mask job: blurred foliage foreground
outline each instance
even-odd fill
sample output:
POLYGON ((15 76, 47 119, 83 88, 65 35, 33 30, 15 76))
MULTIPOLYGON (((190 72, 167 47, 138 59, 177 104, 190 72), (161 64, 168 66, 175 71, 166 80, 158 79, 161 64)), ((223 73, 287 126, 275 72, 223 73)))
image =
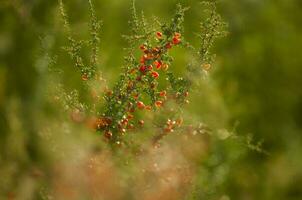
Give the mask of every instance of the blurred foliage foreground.
MULTIPOLYGON (((241 116, 240 103, 232 104, 236 82, 232 79, 232 69, 217 70, 216 76, 227 96, 226 101, 235 107, 230 114, 215 83, 208 75, 213 67, 224 62, 212 53, 215 40, 226 35, 226 25, 217 11, 216 3, 210 1, 189 9, 178 4, 175 11, 171 9, 176 5, 175 1, 158 3, 167 15, 173 15, 172 20, 162 19, 137 11, 134 0, 129 9, 122 8, 121 19, 130 19, 128 24, 115 21, 111 18, 101 23, 97 16, 103 14, 112 17, 110 13, 91 1, 68 2, 34 1, 25 2, 16 0, 0 2, 0 21, 2 25, 0 38, 0 199, 143 199, 147 200, 202 199, 299 199, 301 195, 301 174, 293 181, 289 180, 300 172, 298 159, 292 167, 287 167, 285 158, 267 152, 260 142, 249 135, 242 136, 237 133, 239 123, 235 122, 241 116), (126 35, 120 36, 107 30, 112 27, 126 35), (201 19, 200 27, 196 18, 201 19), (123 26, 126 30, 115 28, 123 26)), ((299 146, 292 142, 291 158, 299 158, 299 146)), ((112 9, 130 3, 105 1, 112 9)), ((230 18, 230 34, 237 34, 236 30, 230 18)), ((228 54, 232 53, 232 45, 222 43, 230 48, 228 54)), ((224 14, 228 16, 228 6, 224 14)))

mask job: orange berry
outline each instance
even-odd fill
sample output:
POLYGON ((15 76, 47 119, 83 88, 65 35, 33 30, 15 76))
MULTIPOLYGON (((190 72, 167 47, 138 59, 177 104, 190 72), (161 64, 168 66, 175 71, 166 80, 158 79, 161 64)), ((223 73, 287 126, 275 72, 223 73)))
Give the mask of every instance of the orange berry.
POLYGON ((134 118, 134 116, 133 115, 129 113, 127 116, 127 119, 130 120, 134 118))
POLYGON ((88 80, 88 76, 85 72, 84 75, 83 73, 81 77, 83 81, 87 81, 88 80))
POLYGON ((156 69, 160 69, 162 65, 161 61, 156 61, 158 60, 154 61, 153 65, 154 64, 155 65, 156 69))
POLYGON ((181 37, 181 33, 176 32, 174 35, 175 37, 180 38, 181 37))
POLYGON ((178 37, 174 37, 173 40, 172 40, 174 45, 176 45, 180 43, 181 41, 178 37))
POLYGON ((156 101, 155 104, 156 107, 161 107, 163 103, 162 101, 156 101))
POLYGON ((140 63, 143 64, 145 63, 145 59, 143 55, 140 59, 140 63))
POLYGON ((138 101, 137 103, 137 107, 140 109, 144 109, 145 107, 144 103, 142 101, 138 101))
POLYGON ((161 39, 162 37, 162 33, 160 32, 156 32, 156 34, 157 38, 161 39))
POLYGON ((164 132, 168 133, 173 132, 173 129, 169 127, 166 127, 164 130, 164 132))
POLYGON ((145 45, 141 45, 139 48, 144 51, 145 49, 146 51, 146 46, 145 45))
POLYGON ((145 107, 145 109, 150 111, 150 110, 153 108, 149 105, 145 107))
POLYGON ((167 93, 165 90, 163 91, 162 91, 158 94, 162 97, 165 97, 167 93))
POLYGON ((159 77, 159 73, 155 71, 151 72, 152 77, 154 78, 158 78, 159 77))
POLYGON ((122 125, 127 125, 129 120, 128 119, 124 119, 121 121, 122 125))
POLYGON ((151 71, 153 68, 153 67, 154 66, 150 65, 146 68, 151 71))

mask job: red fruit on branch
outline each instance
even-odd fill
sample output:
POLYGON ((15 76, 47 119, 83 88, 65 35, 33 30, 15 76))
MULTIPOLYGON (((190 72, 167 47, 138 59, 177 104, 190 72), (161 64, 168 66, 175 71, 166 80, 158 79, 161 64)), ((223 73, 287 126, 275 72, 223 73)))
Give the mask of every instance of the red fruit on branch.
POLYGON ((146 49, 146 46, 145 45, 141 45, 139 48, 143 51, 147 50, 146 49))
POLYGON ((153 68, 153 67, 154 66, 150 65, 146 68, 151 71, 153 68))
POLYGON ((145 59, 143 55, 140 59, 140 63, 143 64, 145 63, 145 59))
POLYGON ((129 113, 127 116, 127 119, 130 120, 134 118, 134 116, 133 115, 129 113))
POLYGON ((164 132, 169 133, 175 131, 171 128, 169 127, 165 127, 167 128, 164 128, 164 132))
POLYGON ((165 97, 167 93, 165 90, 163 91, 162 91, 158 94, 162 97, 165 97))
POLYGON ((161 39, 162 37, 162 33, 160 32, 156 32, 156 35, 158 39, 161 39))
POLYGON ((181 37, 181 34, 177 32, 174 34, 174 37, 179 38, 181 37))
POLYGON ((173 44, 176 45, 180 43, 181 41, 178 37, 174 37, 172 40, 173 44))
POLYGON ((153 78, 158 78, 159 77, 159 73, 155 71, 152 71, 151 74, 153 78))
POLYGON ((171 49, 172 48, 172 44, 170 42, 165 45, 166 49, 171 49))
POLYGON ((83 81, 87 81, 88 80, 88 76, 85 72, 84 74, 82 74, 81 78, 83 81))
POLYGON ((159 100, 160 101, 156 101, 155 104, 156 107, 161 107, 163 103, 163 102, 159 100))
POLYGON ((142 101, 138 101, 137 103, 137 107, 140 109, 144 109, 145 107, 144 103, 142 101))
POLYGON ((158 60, 154 61, 153 65, 154 64, 155 65, 156 69, 160 69, 162 65, 161 61, 156 61, 158 60))
POLYGON ((128 118, 124 119, 121 121, 122 125, 127 125, 129 120, 127 119, 128 118))
POLYGON ((140 66, 140 69, 139 67, 140 72, 144 73, 146 71, 147 67, 145 66, 140 66))

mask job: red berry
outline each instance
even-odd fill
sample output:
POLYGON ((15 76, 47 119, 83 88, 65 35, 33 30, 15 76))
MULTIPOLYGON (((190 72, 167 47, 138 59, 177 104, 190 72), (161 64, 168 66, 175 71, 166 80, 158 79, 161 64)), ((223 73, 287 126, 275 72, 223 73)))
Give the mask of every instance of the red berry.
POLYGON ((87 81, 88 79, 88 75, 85 73, 81 75, 83 76, 81 77, 83 81, 87 81))
POLYGON ((153 68, 152 64, 151 66, 150 64, 148 67, 148 70, 150 70, 150 72, 153 68))
POLYGON ((156 32, 157 39, 158 37, 159 39, 162 38, 162 33, 160 32, 156 32))
POLYGON ((120 122, 124 125, 127 125, 129 120, 128 119, 124 119, 120 122))
POLYGON ((141 45, 139 48, 144 51, 145 49, 146 51, 146 46, 145 45, 141 45))
POLYGON ((167 43, 165 47, 168 49, 171 49, 172 47, 171 43, 167 43))
POLYGON ((180 38, 181 36, 181 34, 177 32, 173 35, 177 38, 180 38))
POLYGON ((143 55, 140 59, 140 63, 144 64, 145 63, 145 59, 143 55))
POLYGON ((140 101, 137 102, 137 107, 140 109, 144 109, 145 107, 144 103, 140 101))
POLYGON ((132 114, 128 114, 127 117, 128 120, 130 120, 134 118, 134 116, 132 114))
POLYGON ((162 101, 156 101, 155 104, 156 107, 161 107, 163 103, 162 101))
POLYGON ((159 77, 159 73, 154 71, 152 71, 151 74, 153 78, 158 78, 159 77))
POLYGON ((173 40, 172 40, 174 45, 175 45, 179 44, 181 40, 177 37, 174 37, 173 40))
POLYGON ((145 66, 140 66, 139 70, 143 73, 146 71, 147 67, 145 66))
POLYGON ((187 90, 184 94, 185 97, 188 97, 189 93, 187 90))
POLYGON ((165 97, 166 95, 166 91, 161 91, 159 95, 162 97, 165 97))
POLYGON ((152 52, 156 54, 157 53, 161 50, 157 47, 154 47, 152 50, 152 52))
POLYGON ((156 68, 156 69, 160 69, 162 64, 161 61, 154 61, 153 65, 154 64, 156 68))

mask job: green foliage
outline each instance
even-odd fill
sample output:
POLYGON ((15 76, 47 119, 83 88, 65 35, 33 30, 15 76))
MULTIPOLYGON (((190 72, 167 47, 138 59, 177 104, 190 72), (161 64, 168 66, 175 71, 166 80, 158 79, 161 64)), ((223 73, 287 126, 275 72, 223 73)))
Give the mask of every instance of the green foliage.
POLYGON ((99 40, 100 23, 96 17, 93 5, 91 1, 89 1, 90 11, 90 29, 91 39, 87 41, 78 41, 74 39, 73 34, 68 21, 68 17, 65 10, 62 0, 59 0, 60 11, 62 18, 63 23, 67 34, 69 45, 69 46, 63 48, 67 51, 74 63, 75 67, 79 69, 81 73, 81 76, 83 80, 87 80, 92 78, 96 76, 96 72, 98 63, 97 64, 97 59, 99 40), (88 63, 84 63, 84 59, 82 58, 81 51, 84 45, 88 45, 91 46, 91 55, 90 62, 88 63))

